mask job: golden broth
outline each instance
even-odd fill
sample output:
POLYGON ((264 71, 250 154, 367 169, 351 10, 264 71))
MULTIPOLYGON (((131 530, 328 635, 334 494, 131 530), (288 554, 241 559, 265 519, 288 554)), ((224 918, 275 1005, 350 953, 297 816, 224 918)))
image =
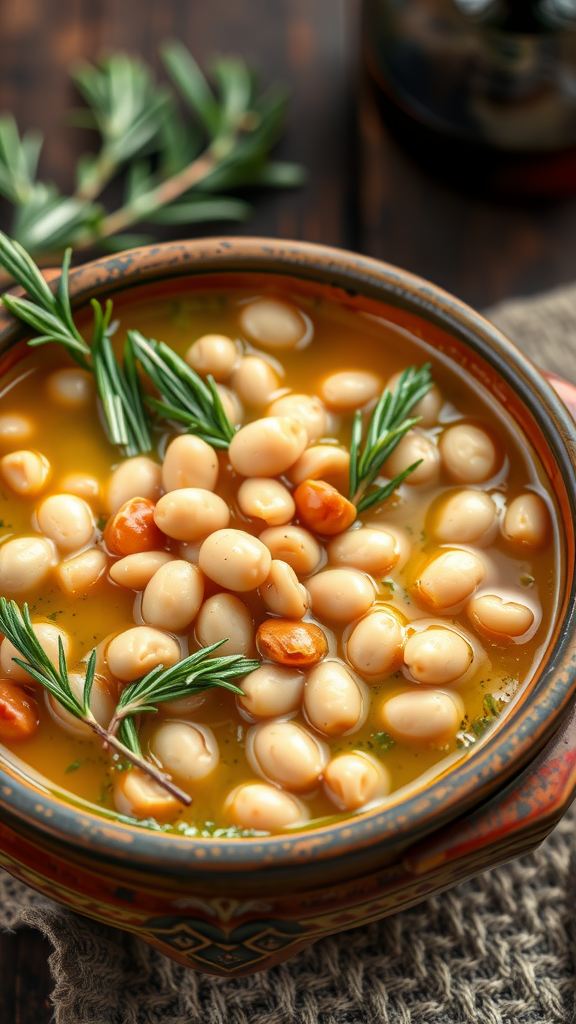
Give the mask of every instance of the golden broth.
MULTIPOLYGON (((444 425, 459 416, 483 422, 501 441, 505 465, 488 491, 501 506, 528 486, 542 495, 553 513, 552 501, 538 458, 508 416, 491 405, 488 394, 421 341, 396 326, 343 308, 335 302, 302 296, 295 291, 287 295, 314 323, 314 340, 302 351, 272 353, 274 365, 283 372, 281 388, 318 395, 322 379, 336 370, 363 369, 379 372, 384 382, 396 371, 431 360, 433 376, 447 403, 440 418, 444 425)), ((380 759, 390 773, 393 793, 457 752, 486 722, 485 695, 495 695, 501 710, 533 673, 552 630, 557 594, 558 537, 554 535, 543 549, 519 557, 500 531, 488 549, 501 587, 523 591, 527 602, 543 612, 536 634, 525 643, 504 645, 476 637, 486 653, 478 668, 458 687, 467 721, 461 736, 447 744, 414 746, 399 742, 389 745, 379 712, 384 699, 415 687, 399 670, 378 684, 369 683, 370 707, 365 723, 351 734, 327 740, 333 754, 360 750, 380 759)), ((79 410, 66 410, 47 398, 46 376, 55 369, 73 364, 54 344, 30 352, 4 379, 0 413, 18 412, 28 415, 36 428, 28 443, 2 447, 1 455, 27 445, 42 452, 50 462, 53 474, 41 497, 62 491, 62 480, 72 472, 90 473, 104 485, 112 469, 121 461, 117 450, 107 442, 94 399, 79 410)), ((147 299, 142 288, 136 298, 123 298, 116 308, 123 324, 115 339, 122 342, 124 328, 134 327, 147 337, 162 339, 181 355, 197 337, 214 332, 237 338, 239 309, 249 300, 274 289, 260 279, 254 286, 223 291, 197 283, 172 296, 147 299)), ((251 724, 237 709, 235 696, 220 689, 205 694, 190 720, 210 726, 219 744, 220 762, 208 778, 189 787, 194 800, 169 827, 207 832, 232 826, 223 802, 228 792, 242 782, 256 777, 246 757, 245 738, 251 724)), ((12 752, 55 784, 103 808, 114 809, 112 791, 115 763, 96 740, 72 738, 57 725, 40 693, 40 728, 30 740, 5 744, 12 752)), ((103 577, 81 598, 67 598, 53 580, 27 597, 34 621, 53 621, 71 637, 70 669, 77 668, 84 657, 107 637, 139 622, 139 596, 103 577)), ((364 523, 393 524, 406 530, 413 545, 410 559, 402 570, 393 569, 384 580, 377 579, 377 603, 397 609, 410 620, 433 618, 414 599, 410 588, 420 565, 440 547, 427 535, 426 514, 434 499, 458 486, 442 470, 438 484, 418 487, 404 484, 392 499, 360 516, 364 523)), ((0 494, 0 541, 34 532, 34 511, 40 499, 20 499, 4 485, 0 494)), ((231 526, 259 535, 267 527, 261 521, 246 519, 232 502, 238 483, 222 452, 218 492, 231 503, 231 526)), ((300 798, 310 807, 311 822, 342 817, 321 787, 300 798)), ((268 616, 256 591, 240 595, 251 608, 256 626, 268 616)), ((320 623, 329 640, 331 655, 343 659, 342 632, 320 623)), ((147 715, 140 732, 144 751, 155 725, 166 717, 161 707, 157 715, 147 715)), ((442 618, 475 635, 465 612, 442 618)), ((342 416, 337 437, 347 445, 350 440, 351 416, 342 416)), ((174 431, 163 429, 156 434, 161 455, 174 431)), ((104 522, 107 515, 103 501, 93 504, 95 516, 104 522)), ((222 589, 207 580, 205 597, 222 589)), ((301 711, 293 719, 310 729, 301 711)), ((180 637, 184 655, 188 651, 187 636, 180 637)), ((264 413, 248 410, 247 420, 264 413)), ((244 343, 245 352, 263 352, 244 343)), ((177 551, 178 541, 168 541, 169 548, 177 551)), ((427 433, 435 438, 437 427, 427 433)))

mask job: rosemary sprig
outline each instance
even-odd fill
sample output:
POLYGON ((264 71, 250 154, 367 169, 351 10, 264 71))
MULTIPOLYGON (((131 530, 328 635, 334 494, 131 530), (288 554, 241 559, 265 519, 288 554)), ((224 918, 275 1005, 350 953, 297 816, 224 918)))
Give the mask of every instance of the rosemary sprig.
POLYGON ((68 278, 71 250, 66 250, 57 294, 53 293, 29 254, 19 244, 0 232, 0 263, 25 290, 29 298, 22 298, 7 293, 1 299, 7 309, 30 326, 36 335, 28 344, 34 347, 52 341, 63 345, 75 360, 94 375, 110 441, 121 447, 129 457, 151 451, 152 444, 145 404, 162 417, 184 424, 187 430, 219 448, 226 448, 236 431, 227 417, 212 376, 206 382, 166 344, 147 339, 136 330, 128 331, 122 367, 118 362, 110 340, 112 303, 109 299, 104 309, 96 299, 91 300, 94 318, 91 346, 83 339, 74 323, 69 297, 68 278), (143 394, 137 363, 155 386, 160 398, 143 394))
POLYGON ((213 652, 224 643, 226 639, 199 651, 166 670, 160 665, 143 678, 125 689, 108 729, 98 724, 91 710, 91 695, 96 671, 96 650, 91 651, 87 665, 82 700, 78 699, 71 689, 62 641, 59 637, 59 665, 55 668, 41 646, 34 632, 27 604, 21 610, 15 601, 0 597, 0 629, 20 654, 14 661, 23 668, 71 714, 86 725, 103 741, 105 748, 110 748, 151 777, 183 804, 188 805, 192 802, 191 797, 177 786, 151 762, 142 755, 134 720, 135 716, 143 712, 155 712, 160 704, 219 686, 242 695, 242 691, 229 680, 244 675, 260 666, 257 660, 245 659, 239 654, 212 659, 213 652))
POLYGON ((151 671, 147 676, 124 689, 115 713, 109 725, 109 732, 113 735, 118 731, 125 745, 138 755, 141 751, 133 717, 143 712, 155 712, 160 704, 180 699, 219 686, 240 695, 244 692, 229 681, 253 671, 261 665, 257 659, 246 659, 241 655, 228 655, 213 659, 212 654, 225 643, 225 638, 208 647, 203 648, 168 669, 159 666, 151 671))
POLYGON ((32 130, 20 136, 12 115, 0 115, 0 191, 15 210, 11 233, 31 252, 53 258, 70 244, 78 251, 96 246, 118 250, 154 240, 154 234, 133 231, 142 222, 178 226, 216 220, 244 220, 252 213, 250 203, 221 192, 246 187, 293 187, 303 184, 304 174, 300 165, 270 160, 270 152, 278 139, 286 113, 287 95, 282 88, 260 94, 256 79, 244 61, 234 58, 219 58, 212 63, 210 83, 184 45, 177 41, 167 41, 159 47, 163 63, 174 87, 192 115, 183 119, 175 92, 169 84, 156 83, 152 70, 137 58, 121 53, 111 54, 93 65, 83 62, 72 67, 71 74, 88 107, 71 112, 70 123, 97 131, 101 141, 97 153, 83 155, 76 170, 77 191, 71 196, 61 195, 55 187, 36 178, 43 136, 32 130), (108 183, 125 169, 126 179, 122 205, 108 212, 98 200, 108 183))
POLYGON ((85 154, 78 165, 76 198, 94 200, 124 165, 158 141, 164 119, 168 114, 173 99, 168 88, 155 84, 151 70, 141 59, 122 53, 116 53, 103 58, 96 67, 83 60, 72 66, 70 74, 89 108, 71 112, 69 120, 78 126, 95 129, 100 135, 102 142, 100 150, 96 155, 85 154))
POLYGON ((409 413, 433 386, 429 362, 417 370, 413 367, 407 368, 400 377, 396 389, 393 393, 386 389, 381 396, 372 414, 365 437, 361 410, 357 411, 354 418, 350 451, 349 497, 356 505, 359 512, 363 512, 388 498, 407 476, 417 468, 421 461, 417 461, 392 480, 375 490, 370 490, 384 463, 408 431, 419 422, 419 418, 410 418, 409 413))
POLYGON ((2 303, 15 316, 30 326, 36 334, 28 344, 33 347, 52 342, 63 345, 79 365, 93 373, 104 414, 108 435, 111 443, 122 447, 127 456, 147 453, 152 447, 141 389, 131 343, 127 340, 124 351, 124 365, 120 367, 110 342, 110 323, 113 303, 108 301, 104 310, 99 302, 93 298, 91 303, 94 315, 93 333, 91 346, 82 338, 74 322, 69 298, 68 275, 72 249, 66 250, 57 292, 53 293, 33 260, 20 244, 0 232, 0 266, 4 267, 24 290, 28 297, 24 298, 7 293, 2 296, 2 303))
POLYGON ((31 257, 21 245, 0 231, 0 264, 24 290, 29 298, 23 298, 7 293, 1 297, 3 304, 13 315, 27 323, 37 334, 32 344, 38 345, 48 341, 55 341, 63 345, 81 366, 88 368, 86 357, 90 350, 74 324, 70 305, 68 289, 68 271, 72 253, 70 248, 65 252, 58 292, 54 294, 31 257))
POLYGON ((215 447, 226 449, 235 432, 225 413, 213 378, 209 375, 206 382, 178 355, 164 343, 145 338, 140 332, 131 329, 127 335, 135 357, 160 394, 160 400, 147 395, 145 400, 149 406, 163 417, 184 424, 189 432, 200 437, 215 447))

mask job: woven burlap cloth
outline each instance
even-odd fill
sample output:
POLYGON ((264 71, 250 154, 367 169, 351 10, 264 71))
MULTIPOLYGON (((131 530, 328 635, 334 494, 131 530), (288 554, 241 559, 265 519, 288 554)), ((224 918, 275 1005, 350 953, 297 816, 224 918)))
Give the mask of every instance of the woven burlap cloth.
MULTIPOLYGON (((222 980, 179 967, 139 940, 77 916, 31 891, 0 870, 0 925, 10 928, 29 926, 39 929, 54 945, 50 961, 54 982, 53 1001, 56 1024, 569 1024, 576 1023, 574 953, 576 949, 576 810, 570 812, 537 852, 485 874, 415 908, 381 922, 321 941, 279 967, 246 979, 222 980)), ((490 311, 491 317, 536 363, 576 382, 576 285, 534 299, 513 301, 490 311)))

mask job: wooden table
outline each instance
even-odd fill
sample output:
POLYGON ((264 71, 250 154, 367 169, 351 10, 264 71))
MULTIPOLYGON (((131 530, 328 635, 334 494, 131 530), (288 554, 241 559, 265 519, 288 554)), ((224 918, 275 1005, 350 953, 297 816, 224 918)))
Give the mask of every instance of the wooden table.
MULTIPOLYGON (((41 165, 42 176, 70 190, 75 156, 90 145, 89 135, 66 128, 62 115, 75 99, 65 68, 78 57, 92 58, 104 49, 123 48, 141 54, 158 68, 157 42, 172 35, 184 41, 202 63, 214 52, 240 53, 260 68, 264 82, 282 79, 294 89, 289 121, 278 155, 304 162, 310 174, 309 185, 295 193, 270 193, 260 199, 251 224, 230 231, 297 238, 352 248, 402 266, 435 281, 477 307, 485 307, 512 295, 530 294, 576 278, 576 197, 553 202, 507 204, 458 194, 428 176, 398 148, 381 123, 370 92, 359 70, 359 0, 184 0, 121 0, 20 0, 3 5, 0 41, 0 110, 13 110, 21 129, 39 125, 47 137, 41 165)), ((0 937, 0 1022, 19 1024, 44 1024, 51 1016, 48 995, 52 986, 47 963, 50 947, 36 933, 25 931, 0 937)), ((0 226, 9 229, 9 210, 0 203, 0 226)))

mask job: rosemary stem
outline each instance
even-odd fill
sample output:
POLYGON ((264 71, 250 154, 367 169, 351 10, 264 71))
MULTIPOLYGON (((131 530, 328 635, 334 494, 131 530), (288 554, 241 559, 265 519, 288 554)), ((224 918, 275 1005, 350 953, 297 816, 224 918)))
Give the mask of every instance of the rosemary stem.
POLYGON ((75 251, 88 248, 100 239, 115 235, 143 219, 151 212, 169 204, 180 197, 184 193, 199 183, 213 171, 218 163, 218 156, 211 147, 184 169, 106 217, 97 229, 80 234, 74 243, 75 251))
POLYGON ((99 155, 89 175, 81 187, 76 190, 74 194, 74 198, 90 202, 95 200, 101 193, 117 171, 118 167, 115 161, 111 159, 104 148, 99 155))
POLYGON ((105 748, 110 747, 143 771, 185 806, 191 806, 192 798, 175 784, 165 775, 151 763, 125 746, 111 731, 104 729, 92 716, 83 716, 82 720, 102 739, 105 748))

